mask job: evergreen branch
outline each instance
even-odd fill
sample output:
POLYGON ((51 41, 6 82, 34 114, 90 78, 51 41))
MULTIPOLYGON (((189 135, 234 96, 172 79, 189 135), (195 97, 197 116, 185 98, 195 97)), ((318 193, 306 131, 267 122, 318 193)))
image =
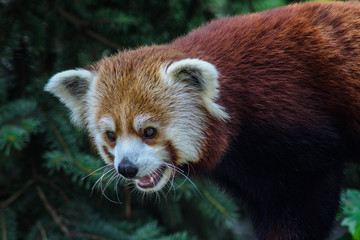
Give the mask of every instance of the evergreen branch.
POLYGON ((115 50, 119 49, 120 47, 120 46, 113 42, 109 40, 95 32, 91 30, 86 30, 86 33, 94 39, 103 44, 103 45, 115 50))
POLYGON ((3 11, 2 11, 1 15, 4 16, 8 16, 4 19, 7 19, 5 26, 2 29, 0 37, 0 50, 2 50, 6 45, 5 46, 6 41, 11 34, 12 32, 15 21, 16 20, 18 20, 18 18, 10 17, 8 13, 13 11, 17 11, 16 6, 16 4, 12 4, 12 2, 8 7, 7 5, 7 10, 3 11))
POLYGON ((213 198, 209 192, 205 190, 203 190, 204 196, 219 210, 223 215, 228 216, 229 216, 229 212, 217 201, 213 198))
MULTIPOLYGON (((81 28, 89 26, 89 22, 79 18, 67 12, 62 8, 61 7, 51 0, 49 0, 50 4, 56 12, 57 12, 65 19, 71 23, 77 28, 81 28)), ((109 40, 95 32, 91 30, 87 29, 85 29, 86 34, 92 38, 99 42, 105 46, 116 50, 120 48, 117 44, 109 40)))
POLYGON ((128 182, 125 186, 125 217, 126 219, 130 219, 131 217, 131 202, 130 189, 129 184, 128 182))
POLYGON ((250 10, 250 12, 256 12, 256 10, 254 6, 254 4, 252 0, 246 0, 248 1, 248 5, 250 10))
POLYGON ((74 235, 77 237, 86 239, 99 240, 112 240, 110 239, 100 236, 92 234, 84 233, 75 233, 74 235))
POLYGON ((82 164, 78 161, 76 160, 72 157, 73 159, 74 164, 78 167, 85 172, 89 174, 91 174, 95 171, 94 170, 87 167, 82 164))
POLYGON ((41 111, 44 115, 48 121, 52 130, 54 131, 56 137, 66 153, 70 156, 73 161, 74 164, 82 170, 87 173, 90 174, 94 172, 94 170, 89 168, 85 166, 75 159, 75 158, 71 152, 70 149, 62 136, 60 132, 54 123, 45 113, 41 111))
POLYGON ((46 209, 47 209, 50 214, 55 222, 60 228, 63 233, 67 236, 69 235, 69 230, 65 224, 63 223, 61 218, 54 209, 49 202, 40 186, 36 186, 36 189, 39 196, 46 209))
POLYGON ((72 158, 74 158, 70 150, 65 141, 60 132, 52 120, 43 112, 44 115, 48 121, 52 130, 54 131, 56 137, 66 153, 72 158))
POLYGON ((40 180, 39 181, 43 182, 44 184, 48 185, 52 188, 59 192, 62 197, 65 200, 63 201, 69 202, 70 200, 70 198, 66 195, 64 191, 55 184, 53 182, 49 181, 41 176, 37 175, 36 178, 40 180))
POLYGON ((47 236, 44 228, 40 222, 38 223, 37 224, 37 225, 39 229, 41 235, 41 239, 43 240, 47 240, 47 236))
POLYGON ((27 181, 24 186, 17 191, 11 196, 6 200, 2 202, 0 202, 0 210, 2 210, 6 208, 14 201, 20 196, 35 182, 34 179, 31 179, 27 181))
POLYGON ((53 1, 51 0, 49 0, 50 4, 53 8, 57 12, 65 19, 74 25, 75 25, 75 27, 79 29, 88 25, 89 25, 89 21, 87 21, 80 19, 77 17, 67 12, 53 1))
POLYGON ((175 217, 172 209, 171 209, 169 204, 168 203, 167 201, 165 204, 169 218, 170 221, 172 226, 175 226, 177 223, 177 221, 175 217))
POLYGON ((7 41, 9 35, 10 35, 13 28, 13 22, 15 21, 10 21, 9 20, 10 24, 7 24, 5 29, 3 29, 2 34, 0 36, 0 49, 3 49, 4 45, 5 47, 6 39, 7 41))
POLYGON ((3 240, 7 240, 7 234, 6 225, 6 221, 5 214, 3 210, 1 210, 0 213, 1 228, 2 230, 2 238, 3 240))

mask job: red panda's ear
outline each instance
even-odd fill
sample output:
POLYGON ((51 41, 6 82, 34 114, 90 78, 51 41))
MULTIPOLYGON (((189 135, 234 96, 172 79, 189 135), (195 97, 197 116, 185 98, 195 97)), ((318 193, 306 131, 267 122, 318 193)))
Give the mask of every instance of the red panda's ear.
POLYGON ((96 74, 90 71, 83 69, 76 69, 74 70, 69 70, 58 73, 53 76, 45 86, 44 90, 49 92, 58 97, 60 101, 64 103, 71 111, 71 119, 74 124, 78 126, 84 126, 84 114, 86 110, 86 96, 88 92, 91 82, 96 78, 96 74))
POLYGON ((209 62, 198 59, 184 59, 171 63, 166 69, 164 78, 171 81, 183 83, 188 85, 193 88, 197 89, 200 93, 206 109, 214 116, 221 119, 225 120, 229 117, 224 108, 216 103, 219 95, 219 81, 218 83, 219 74, 215 66, 209 62))

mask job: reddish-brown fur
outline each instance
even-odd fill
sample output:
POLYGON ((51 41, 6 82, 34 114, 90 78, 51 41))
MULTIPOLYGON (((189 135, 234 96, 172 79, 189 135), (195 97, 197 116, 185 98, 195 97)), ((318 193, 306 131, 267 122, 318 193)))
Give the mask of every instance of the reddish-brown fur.
POLYGON ((294 5, 261 13, 226 19, 217 20, 177 40, 169 46, 169 49, 178 49, 184 53, 190 58, 199 58, 213 63, 220 73, 220 105, 225 106, 232 119, 228 124, 214 119, 209 126, 207 141, 203 154, 204 159, 200 162, 207 167, 212 166, 214 161, 219 160, 218 153, 224 152, 227 148, 227 142, 239 132, 242 122, 248 120, 255 121, 259 125, 270 122, 277 126, 290 127, 294 124, 308 128, 317 128, 318 124, 328 122, 328 116, 324 116, 318 113, 316 109, 308 109, 316 102, 319 108, 325 108, 335 116, 341 116, 347 123, 351 132, 359 139, 360 131, 360 4, 356 2, 345 3, 336 2, 332 3, 317 3, 294 5))
POLYGON ((168 140, 165 145, 166 149, 169 154, 169 159, 172 163, 176 164, 177 163, 178 155, 176 149, 173 145, 170 140, 168 140))
POLYGON ((160 82, 160 73, 158 68, 163 58, 158 52, 158 58, 148 56, 153 53, 141 50, 126 53, 109 58, 105 58, 100 62, 96 64, 97 66, 99 77, 96 88, 102 90, 98 92, 101 102, 101 106, 97 114, 97 121, 106 115, 110 115, 115 120, 116 134, 119 136, 123 134, 130 134, 138 136, 140 134, 134 129, 133 122, 134 118, 140 114, 150 114, 156 117, 155 121, 160 121, 161 125, 166 125, 168 117, 166 106, 160 106, 156 103, 162 95, 156 93, 161 89, 160 82), (148 89, 144 89, 143 83, 145 77, 149 82, 148 89), (133 61, 128 61, 129 58, 133 61), (142 76, 137 75, 141 73, 142 76))
MULTIPOLYGON (((209 124, 201 160, 198 165, 209 170, 214 167, 226 150, 229 142, 239 132, 242 122, 246 120, 256 121, 258 125, 271 122, 275 125, 290 126, 295 125, 314 128, 320 123, 328 122, 327 116, 319 115, 316 109, 309 109, 308 106, 316 102, 319 108, 325 108, 335 116, 340 115, 347 123, 356 138, 360 135, 360 47, 360 19, 359 3, 336 3, 317 3, 294 5, 261 13, 217 20, 175 41, 169 45, 145 47, 134 51, 129 51, 103 60, 95 66, 99 71, 99 85, 103 84, 103 102, 111 102, 111 106, 98 112, 99 118, 109 112, 118 120, 127 115, 127 120, 132 119, 139 113, 150 112, 163 121, 167 119, 167 107, 156 104, 156 92, 141 88, 141 80, 137 84, 138 79, 148 78, 152 88, 160 84, 159 66, 165 62, 171 62, 186 58, 199 58, 215 65, 220 74, 220 95, 219 104, 225 106, 232 119, 227 123, 213 118, 209 124), (107 78, 114 74, 121 79, 121 83, 107 78), (119 112, 119 106, 125 107, 119 112), (293 118, 295 111, 298 117, 293 118), (141 105, 133 106, 134 102, 141 105), (123 88, 131 85, 130 89, 123 88), (121 95, 126 94, 132 98, 121 95)), ((116 122, 117 134, 121 135, 124 130, 135 135, 131 121, 126 121, 128 126, 124 127, 120 122, 116 122)))
MULTIPOLYGON (((198 171, 209 171, 235 196, 243 199, 248 208, 260 239, 325 239, 329 232, 337 210, 344 159, 359 158, 360 134, 360 4, 356 2, 309 3, 290 6, 255 14, 216 20, 167 45, 145 47, 106 58, 95 65, 99 78, 96 88, 101 101, 97 115, 97 120, 109 114, 115 121, 117 135, 140 135, 133 127, 134 118, 140 114, 155 116, 154 122, 159 122, 159 133, 163 132, 162 126, 166 126, 171 118, 170 95, 161 79, 160 67, 182 59, 197 58, 213 64, 219 73, 220 95, 216 103, 224 107, 230 118, 224 121, 215 117, 204 107, 200 106, 198 110, 207 113, 204 120, 205 134, 199 160, 191 166, 198 171)), ((178 163, 179 153, 172 141, 161 134, 148 144, 165 146, 172 162, 178 163)))

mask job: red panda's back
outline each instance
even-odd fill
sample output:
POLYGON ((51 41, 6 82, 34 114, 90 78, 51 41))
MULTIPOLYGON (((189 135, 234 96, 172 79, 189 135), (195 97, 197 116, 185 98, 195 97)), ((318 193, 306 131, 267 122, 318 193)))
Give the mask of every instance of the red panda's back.
MULTIPOLYGON (((246 112, 247 116, 264 111, 256 108, 265 102, 275 102, 280 106, 282 100, 284 107, 292 107, 298 116, 308 111, 308 105, 316 109, 326 109, 330 114, 340 116, 346 123, 350 133, 360 140, 360 2, 332 2, 330 3, 317 3, 297 4, 265 12, 216 20, 173 42, 172 46, 188 53, 189 57, 200 58, 213 63, 220 73, 220 102, 224 102, 230 112, 246 112)), ((311 117, 315 123, 324 120, 314 114, 311 117)), ((274 121, 279 121, 281 112, 274 110, 276 118, 274 121)), ((264 113, 264 119, 271 119, 270 114, 264 113)), ((305 124, 310 124, 308 119, 304 119, 305 124)))

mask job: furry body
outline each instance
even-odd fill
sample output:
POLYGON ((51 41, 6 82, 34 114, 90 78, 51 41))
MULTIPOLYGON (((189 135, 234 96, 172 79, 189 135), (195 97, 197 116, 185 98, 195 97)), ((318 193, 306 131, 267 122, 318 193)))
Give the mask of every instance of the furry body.
POLYGON ((102 60, 83 70, 72 70, 53 76, 46 89, 56 95, 71 109, 74 123, 85 127, 104 160, 126 177, 135 180, 140 190, 156 191, 161 189, 175 172, 174 168, 189 163, 196 172, 207 174, 227 190, 234 197, 242 200, 247 206, 259 239, 327 239, 339 206, 339 196, 344 166, 346 160, 357 160, 360 156, 360 5, 356 2, 343 3, 309 3, 290 6, 255 14, 216 20, 167 45, 152 46, 124 52, 102 60), (149 137, 143 131, 149 127, 156 129, 156 135, 149 137), (67 100, 65 94, 75 95, 73 99, 67 100), (109 131, 114 133, 116 141, 108 135, 109 131))

